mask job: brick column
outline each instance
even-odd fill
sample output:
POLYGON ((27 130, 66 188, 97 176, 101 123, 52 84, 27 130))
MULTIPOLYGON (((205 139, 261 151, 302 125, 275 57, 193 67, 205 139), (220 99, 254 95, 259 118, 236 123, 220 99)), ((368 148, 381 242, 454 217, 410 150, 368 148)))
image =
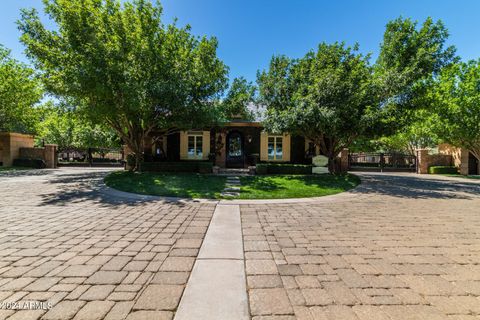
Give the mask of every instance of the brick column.
POLYGON ((57 168, 57 161, 58 163, 57 156, 57 147, 59 147, 55 144, 45 144, 44 155, 44 159, 46 164, 46 168, 57 168))
POLYGON ((427 149, 418 149, 416 150, 417 158, 417 174, 428 174, 429 164, 429 156, 428 154, 429 150, 427 149))

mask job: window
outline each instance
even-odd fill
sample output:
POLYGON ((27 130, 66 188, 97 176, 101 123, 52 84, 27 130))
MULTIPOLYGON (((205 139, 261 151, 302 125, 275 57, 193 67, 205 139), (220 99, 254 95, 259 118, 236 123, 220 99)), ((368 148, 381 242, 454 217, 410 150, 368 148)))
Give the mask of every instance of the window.
POLYGON ((268 160, 282 160, 283 158, 283 137, 281 136, 269 136, 268 139, 268 160))
POLYGON ((202 149, 203 145, 203 136, 202 132, 188 132, 187 137, 188 141, 187 150, 187 155, 189 159, 202 159, 203 155, 202 149))

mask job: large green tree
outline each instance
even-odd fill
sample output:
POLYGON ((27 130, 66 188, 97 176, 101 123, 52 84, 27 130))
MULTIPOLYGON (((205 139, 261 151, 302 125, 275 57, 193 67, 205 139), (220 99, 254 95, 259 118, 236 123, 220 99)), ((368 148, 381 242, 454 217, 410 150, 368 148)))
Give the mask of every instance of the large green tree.
POLYGON ((67 150, 81 150, 85 151, 89 148, 117 148, 121 146, 118 137, 112 129, 103 125, 93 123, 73 107, 61 102, 56 104, 49 102, 38 108, 40 112, 40 121, 37 126, 37 139, 45 143, 50 143, 57 144, 60 151, 67 150))
POLYGON ((332 173, 336 171, 334 160, 338 154, 343 148, 348 147, 354 138, 362 134, 370 122, 371 113, 369 108, 373 105, 371 99, 371 73, 368 61, 368 57, 358 53, 356 48, 345 47, 344 43, 337 43, 330 45, 321 43, 316 52, 310 52, 304 57, 296 61, 283 58, 273 60, 271 70, 259 74, 258 81, 264 95, 269 89, 276 95, 276 83, 286 84, 277 90, 285 92, 292 96, 285 102, 283 97, 267 96, 264 101, 267 105, 270 99, 275 107, 270 106, 266 126, 270 131, 277 132, 288 131, 295 134, 299 134, 313 141, 329 159, 329 168, 332 173), (285 69, 278 70, 277 62, 285 69), (266 88, 271 85, 274 89, 266 88))
POLYGON ((357 47, 347 47, 342 43, 329 44, 322 43, 315 52, 310 52, 303 58, 293 59, 283 56, 274 56, 268 69, 258 73, 257 80, 259 86, 260 100, 268 109, 267 129, 272 131, 297 133, 308 137, 320 147, 322 153, 329 157, 329 166, 331 173, 336 171, 334 160, 341 149, 350 146, 355 139, 377 138, 385 134, 391 135, 412 121, 411 111, 422 108, 428 81, 455 60, 455 49, 444 45, 448 33, 441 21, 435 22, 429 18, 419 27, 417 23, 409 19, 399 18, 388 23, 386 29, 378 60, 372 66, 367 56, 360 54, 357 47))
POLYGON ((380 49, 379 55, 373 67, 374 73, 374 81, 377 102, 381 104, 383 114, 376 126, 373 133, 391 135, 416 121, 415 112, 410 111, 425 108, 424 98, 429 80, 439 74, 443 68, 458 60, 455 54, 455 46, 446 46, 445 43, 449 35, 448 31, 441 20, 435 21, 431 18, 427 18, 421 25, 410 19, 401 17, 387 23, 380 49))
POLYGON ((480 160, 480 60, 458 63, 448 68, 444 69, 440 76, 435 79, 431 88, 430 95, 431 101, 440 120, 440 125, 436 126, 439 137, 443 140, 455 146, 468 149, 476 158, 480 160))
POLYGON ((0 44, 0 131, 10 131, 34 133, 38 114, 35 106, 41 99, 43 95, 41 84, 35 77, 34 70, 26 65, 10 57, 10 51, 0 44))
POLYGON ((147 0, 138 0, 122 3, 118 0, 44 0, 45 12, 56 24, 57 30, 46 30, 35 9, 23 10, 19 26, 23 34, 21 39, 27 48, 27 53, 41 72, 47 89, 56 96, 72 98, 93 121, 110 126, 135 153, 137 170, 143 155, 145 137, 154 129, 186 128, 201 125, 203 121, 208 122, 215 113, 211 111, 220 92, 225 89, 227 81, 227 68, 216 54, 217 42, 215 38, 199 38, 191 35, 189 26, 181 28, 174 24, 166 25, 162 22, 162 7, 147 0))

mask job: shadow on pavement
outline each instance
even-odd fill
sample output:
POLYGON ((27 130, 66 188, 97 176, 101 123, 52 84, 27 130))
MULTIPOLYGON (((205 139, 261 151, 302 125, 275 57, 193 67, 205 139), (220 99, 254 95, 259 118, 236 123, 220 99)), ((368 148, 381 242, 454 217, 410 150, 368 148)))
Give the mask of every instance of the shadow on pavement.
MULTIPOLYGON (((86 201, 91 201, 106 206, 136 206, 149 203, 152 204, 152 200, 146 200, 139 197, 126 197, 114 195, 105 192, 105 186, 102 179, 110 172, 102 171, 81 171, 79 172, 68 172, 67 174, 53 175, 47 182, 51 184, 58 184, 60 188, 54 192, 42 194, 42 204, 55 205, 63 205, 80 204, 86 201)), ((169 203, 177 205, 181 207, 185 206, 185 203, 173 200, 163 201, 161 203, 169 203)))
POLYGON ((363 173, 354 172, 362 178, 362 185, 351 192, 356 193, 376 194, 402 198, 421 199, 469 199, 480 196, 480 183, 473 181, 457 179, 441 178, 435 178, 430 176, 414 175, 415 174, 402 175, 391 173, 380 174, 370 173, 363 173))

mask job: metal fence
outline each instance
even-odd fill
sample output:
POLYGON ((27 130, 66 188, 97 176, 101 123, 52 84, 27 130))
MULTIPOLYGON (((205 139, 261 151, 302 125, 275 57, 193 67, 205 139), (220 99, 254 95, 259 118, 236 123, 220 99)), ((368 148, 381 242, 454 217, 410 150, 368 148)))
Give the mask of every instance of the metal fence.
POLYGON ((385 171, 399 171, 414 172, 416 171, 417 161, 416 156, 408 154, 394 153, 351 153, 349 156, 349 169, 354 171, 355 170, 385 171))
POLYGON ((124 157, 123 150, 119 148, 87 148, 85 149, 79 149, 63 150, 58 152, 58 162, 59 166, 123 166, 124 162, 124 157))

